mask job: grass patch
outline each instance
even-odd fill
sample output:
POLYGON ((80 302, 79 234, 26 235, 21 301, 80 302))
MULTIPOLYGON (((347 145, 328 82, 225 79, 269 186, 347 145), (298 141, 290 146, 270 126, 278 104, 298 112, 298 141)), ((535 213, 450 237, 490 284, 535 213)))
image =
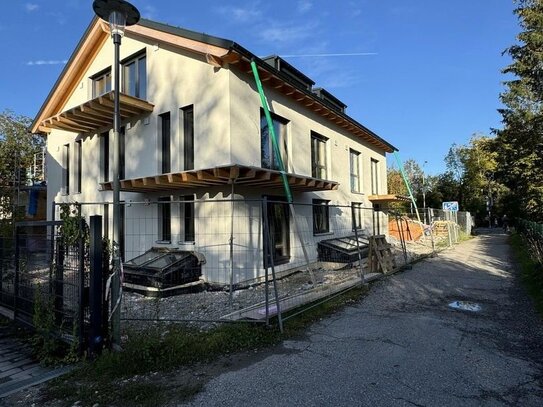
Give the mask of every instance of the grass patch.
POLYGON ((515 259, 520 268, 522 280, 529 294, 532 298, 536 309, 539 314, 543 317, 543 266, 535 260, 533 258, 526 244, 521 235, 516 233, 510 236, 510 241, 513 251, 515 259))
POLYGON ((147 406, 163 404, 170 397, 180 402, 192 398, 200 391, 204 384, 193 380, 182 383, 169 383, 158 380, 162 375, 184 366, 210 362, 226 355, 251 350, 257 350, 275 345, 283 340, 300 335, 313 323, 341 309, 345 306, 359 301, 368 289, 363 287, 356 287, 339 296, 320 304, 288 320, 285 324, 283 335, 277 328, 245 323, 235 324, 224 324, 212 330, 204 332, 179 325, 156 324, 147 329, 130 332, 121 352, 106 351, 92 363, 88 362, 68 375, 50 382, 43 396, 48 400, 63 400, 68 406, 79 400, 84 404, 147 406))

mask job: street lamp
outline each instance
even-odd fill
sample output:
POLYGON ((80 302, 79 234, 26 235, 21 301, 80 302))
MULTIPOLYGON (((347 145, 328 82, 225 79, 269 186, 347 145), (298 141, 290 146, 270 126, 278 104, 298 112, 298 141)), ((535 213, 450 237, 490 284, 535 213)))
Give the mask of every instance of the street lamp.
POLYGON ((119 176, 120 156, 120 127, 121 123, 120 106, 120 46, 125 27, 136 24, 140 18, 140 13, 132 4, 123 0, 94 0, 93 9, 96 15, 103 20, 109 22, 110 30, 114 45, 114 118, 113 128, 114 148, 113 183, 113 276, 111 284, 112 290, 111 300, 112 312, 112 337, 115 344, 120 344, 120 309, 119 302, 121 281, 120 276, 121 257, 119 244, 120 240, 120 181, 119 176))

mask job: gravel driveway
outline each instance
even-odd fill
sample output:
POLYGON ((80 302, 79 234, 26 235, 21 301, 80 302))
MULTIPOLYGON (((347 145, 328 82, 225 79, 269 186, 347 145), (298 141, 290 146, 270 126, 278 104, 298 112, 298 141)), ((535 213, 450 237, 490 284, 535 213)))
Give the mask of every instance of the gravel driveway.
POLYGON ((362 302, 315 325, 303 339, 284 342, 277 352, 237 370, 222 374, 209 381, 204 390, 189 405, 198 406, 418 406, 543 406, 543 322, 535 313, 512 267, 506 235, 487 230, 478 237, 415 265, 412 269, 375 283, 362 302), (447 305, 457 300, 475 302, 481 306, 480 312, 458 311, 447 305))

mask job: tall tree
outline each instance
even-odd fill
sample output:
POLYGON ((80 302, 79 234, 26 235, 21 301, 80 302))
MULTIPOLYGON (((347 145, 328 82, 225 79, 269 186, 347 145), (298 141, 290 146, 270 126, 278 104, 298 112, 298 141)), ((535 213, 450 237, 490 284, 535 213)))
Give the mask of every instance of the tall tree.
POLYGON ((506 197, 507 209, 513 215, 527 217, 537 221, 543 221, 543 21, 543 0, 517 0, 518 7, 515 11, 522 31, 517 38, 519 43, 511 46, 507 51, 514 61, 502 71, 515 77, 505 83, 506 89, 501 95, 501 100, 505 107, 500 110, 504 127, 500 130, 494 130, 497 136, 493 147, 496 152, 497 169, 494 175, 509 188, 510 194, 506 197))
POLYGON ((33 180, 27 179, 27 170, 33 164, 34 156, 44 145, 44 141, 42 137, 29 132, 29 128, 31 121, 28 117, 17 115, 10 111, 5 111, 0 113, 0 219, 10 218, 13 214, 17 184, 29 182, 33 180))

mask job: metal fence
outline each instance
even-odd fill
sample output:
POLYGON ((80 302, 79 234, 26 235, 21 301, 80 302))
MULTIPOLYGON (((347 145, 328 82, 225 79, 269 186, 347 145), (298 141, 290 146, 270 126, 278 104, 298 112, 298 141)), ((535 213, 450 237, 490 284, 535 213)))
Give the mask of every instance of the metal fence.
MULTIPOLYGON (((368 262, 371 241, 382 248, 382 256, 388 257, 387 272, 435 251, 435 242, 454 243, 453 226, 446 228, 448 236, 435 236, 434 227, 419 225, 421 233, 415 237, 407 218, 388 211, 378 211, 359 205, 335 205, 328 201, 320 200, 290 204, 279 198, 224 200, 198 200, 191 196, 159 197, 140 202, 121 202, 121 251, 123 262, 123 290, 121 306, 122 327, 141 326, 142 321, 163 321, 205 324, 242 321, 268 323, 273 317, 284 318, 336 294, 365 283, 384 271, 378 263, 368 262), (397 237, 392 232, 393 224, 399 225, 397 237)), ((80 203, 80 213, 84 216, 102 215, 104 238, 112 238, 112 205, 108 203, 80 203)))
POLYGON ((0 310, 4 315, 37 329, 48 329, 49 333, 68 342, 78 341, 82 346, 85 332, 85 322, 88 318, 88 308, 85 302, 85 289, 88 285, 88 251, 82 237, 67 244, 61 233, 63 223, 59 221, 53 222, 37 221, 15 223, 14 237, 0 237, 0 310))

